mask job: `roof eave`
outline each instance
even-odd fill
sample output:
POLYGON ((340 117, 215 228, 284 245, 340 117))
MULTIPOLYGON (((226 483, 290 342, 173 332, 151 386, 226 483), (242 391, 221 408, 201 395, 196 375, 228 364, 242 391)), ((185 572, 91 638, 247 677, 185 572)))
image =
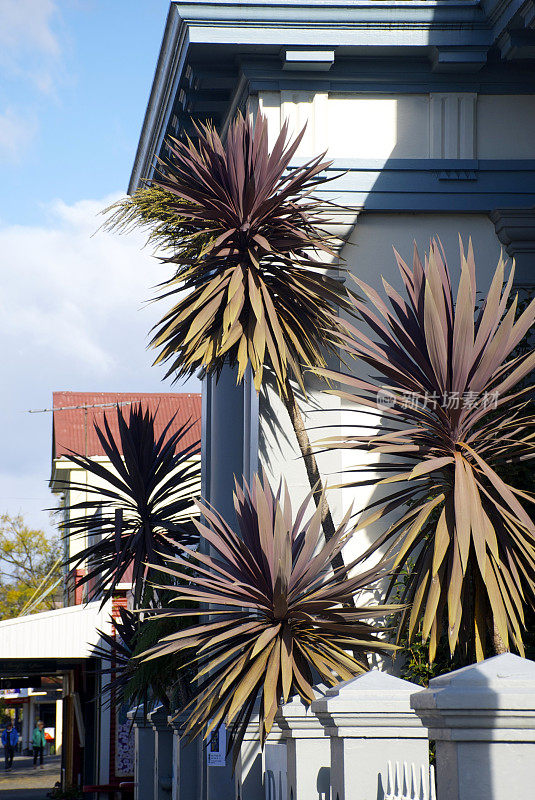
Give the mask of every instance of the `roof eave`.
POLYGON ((148 104, 145 115, 127 193, 131 194, 140 187, 150 171, 155 153, 159 152, 162 136, 166 126, 165 114, 170 112, 171 105, 168 101, 176 82, 180 77, 188 45, 187 28, 180 16, 176 3, 171 2, 148 104))
POLYGON ((173 0, 168 15, 162 44, 128 189, 130 195, 151 176, 155 158, 160 151, 175 97, 185 66, 190 44, 223 45, 234 48, 239 56, 240 47, 254 45, 317 47, 319 28, 324 45, 349 47, 358 50, 369 45, 372 37, 375 45, 382 45, 385 49, 412 46, 423 48, 477 47, 485 50, 493 44, 494 35, 479 0, 352 0, 328 4, 321 0, 297 3, 293 0, 255 0, 246 3, 228 0, 173 0))

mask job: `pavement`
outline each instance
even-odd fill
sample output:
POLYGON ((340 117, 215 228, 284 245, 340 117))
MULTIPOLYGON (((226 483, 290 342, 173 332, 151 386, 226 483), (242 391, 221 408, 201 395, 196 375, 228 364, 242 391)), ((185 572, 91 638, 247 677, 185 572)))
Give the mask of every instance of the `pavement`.
POLYGON ((0 800, 45 800, 49 791, 53 788, 55 783, 60 779, 61 757, 57 756, 45 757, 44 769, 33 770, 33 757, 16 755, 12 770, 6 773, 4 769, 3 754, 2 750, 0 764, 0 800))

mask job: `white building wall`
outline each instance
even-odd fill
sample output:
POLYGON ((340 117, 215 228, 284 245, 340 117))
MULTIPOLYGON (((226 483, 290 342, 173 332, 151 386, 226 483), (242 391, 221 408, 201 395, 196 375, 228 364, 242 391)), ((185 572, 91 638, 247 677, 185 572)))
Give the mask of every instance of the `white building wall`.
MULTIPOLYGON (((302 157, 314 156, 325 149, 332 158, 373 159, 404 158, 523 158, 535 156, 535 137, 530 133, 535 122, 535 97, 481 96, 471 93, 385 95, 316 93, 304 91, 286 92, 260 92, 259 107, 267 116, 272 144, 285 118, 289 120, 291 132, 298 132, 307 122, 307 129, 298 153, 302 157)), ((478 285, 482 290, 487 287, 499 257, 500 245, 493 225, 486 214, 402 213, 362 212, 341 254, 349 271, 380 290, 382 276, 398 288, 400 283, 392 248, 396 248, 406 259, 411 259, 414 239, 423 254, 433 236, 438 236, 443 243, 454 278, 458 275, 459 255, 459 234, 466 243, 472 236, 477 262, 478 285)), ((306 473, 286 410, 273 388, 267 386, 260 401, 259 460, 276 486, 283 475, 289 485, 295 508, 310 491, 306 473)), ((336 431, 339 425, 370 422, 370 415, 358 416, 344 407, 337 398, 324 393, 318 382, 311 379, 309 398, 301 401, 312 441, 317 442, 336 431)), ((374 458, 349 451, 318 452, 318 462, 327 487, 350 479, 350 468, 357 463, 373 463, 374 458)), ((350 506, 357 510, 378 497, 375 490, 366 487, 359 489, 333 489, 328 494, 335 522, 340 520, 350 506)), ((380 531, 375 528, 357 535, 348 546, 348 557, 362 552, 380 531)))
MULTIPOLYGON (((309 158, 327 150, 327 157, 340 161, 342 168, 351 163, 373 161, 379 171, 390 159, 425 160, 478 160, 523 159, 535 157, 535 96, 485 95, 472 92, 444 92, 401 94, 355 92, 332 93, 303 90, 263 91, 251 99, 251 109, 260 109, 268 119, 269 140, 272 147, 285 119, 293 135, 307 127, 296 157, 309 158)), ((455 282, 459 267, 459 234, 465 243, 472 237, 476 255, 478 287, 486 290, 502 249, 487 213, 447 213, 359 211, 356 205, 350 222, 356 221, 341 254, 349 271, 381 291, 382 276, 399 289, 401 283, 392 250, 394 246, 406 259, 411 260, 414 239, 423 255, 434 235, 441 238, 455 282)), ((275 487, 283 476, 288 483, 295 509, 311 490, 288 415, 273 386, 265 385, 260 399, 258 441, 259 465, 265 469, 275 487)), ((321 439, 339 432, 340 426, 374 422, 372 417, 348 410, 337 398, 324 392, 324 385, 309 376, 307 398, 300 398, 311 440, 318 444, 317 460, 326 486, 334 486, 351 478, 350 468, 358 462, 373 465, 375 457, 349 451, 321 452, 321 439)), ((351 504, 355 512, 378 498, 377 490, 364 487, 357 489, 330 489, 329 500, 335 522, 340 521, 351 504)), ((358 534, 347 547, 349 558, 364 550, 379 533, 379 528, 358 534)), ((389 199, 384 180, 380 187, 386 208, 389 199)), ((351 203, 351 192, 345 189, 339 201, 351 203)), ((458 184, 458 192, 473 190, 474 185, 458 184)), ((419 198, 416 193, 407 199, 408 207, 419 198)), ((359 202, 366 202, 366 194, 360 193, 359 202)), ((444 192, 452 187, 445 181, 444 192)))
MULTIPOLYGON (((381 277, 400 290, 401 283, 392 248, 396 248, 404 258, 410 262, 415 239, 422 256, 432 236, 439 236, 444 246, 454 280, 457 276, 459 265, 459 233, 466 243, 472 236, 476 257, 478 281, 481 289, 486 289, 499 257, 500 245, 492 224, 486 215, 398 214, 362 213, 342 254, 346 266, 351 273, 381 291, 381 277)), ((295 508, 311 490, 287 412, 274 390, 268 387, 261 398, 260 411, 260 452, 261 462, 276 485, 283 475, 288 483, 295 508)), ((318 381, 309 380, 310 394, 306 404, 301 400, 301 408, 306 411, 306 419, 311 441, 319 443, 324 438, 337 433, 340 425, 348 425, 354 432, 359 423, 370 424, 370 414, 360 415, 332 395, 325 393, 318 381)), ((319 452, 317 457, 321 473, 327 486, 333 486, 351 479, 350 469, 358 463, 368 463, 372 466, 377 457, 346 450, 319 452)), ((350 506, 357 511, 378 498, 377 490, 369 487, 357 489, 332 489, 328 495, 335 523, 340 521, 350 506)), ((358 533, 346 548, 347 558, 354 557, 365 549, 379 533, 379 527, 358 533)), ((359 374, 364 374, 364 365, 358 364, 359 374)))
POLYGON ((477 105, 477 157, 483 159, 535 159, 535 95, 479 95, 477 105))
MULTIPOLYGON (((487 216, 482 214, 397 214, 363 213, 359 217, 352 234, 342 253, 351 272, 382 293, 381 277, 385 279, 397 289, 403 291, 398 269, 393 254, 393 246, 407 262, 412 262, 413 245, 415 240, 422 257, 432 237, 438 236, 443 244, 454 284, 455 292, 459 269, 459 234, 466 245, 471 236, 475 251, 478 286, 480 290, 486 290, 498 261, 501 247, 492 224, 487 216)), ((357 490, 351 489, 340 490, 341 497, 340 504, 345 510, 352 502, 357 509, 365 507, 369 502, 377 500, 379 496, 377 488, 363 487, 357 490)), ((347 480, 352 466, 358 463, 372 463, 379 457, 345 450, 340 452, 342 481, 347 480)), ((372 530, 366 530, 354 537, 348 546, 348 555, 356 555, 364 550, 379 533, 379 528, 375 525, 372 530)), ((370 414, 359 416, 353 411, 342 410, 341 419, 343 425, 354 426, 360 421, 370 424, 370 414)), ((359 362, 358 370, 361 375, 366 374, 366 367, 359 362)), ((342 402, 343 409, 348 405, 342 402)))
POLYGON ((291 133, 297 133, 307 124, 306 132, 297 154, 301 157, 312 157, 324 151, 332 158, 353 159, 423 158, 468 159, 531 159, 535 157, 535 95, 492 95, 467 92, 436 92, 429 94, 328 93, 303 91, 263 92, 259 93, 259 106, 268 119, 271 146, 283 121, 288 119, 291 133))
POLYGON ((429 94, 396 95, 360 93, 316 93, 309 91, 262 92, 259 96, 259 106, 268 119, 271 146, 274 142, 282 123, 288 119, 290 131, 295 135, 307 124, 307 129, 297 154, 302 157, 312 157, 326 150, 329 157, 359 159, 416 158, 428 157, 429 151, 429 94))
MULTIPOLYGON (((272 144, 285 118, 295 134, 307 122, 307 129, 297 156, 308 157, 327 149, 330 158, 351 159, 428 158, 525 157, 535 155, 535 137, 526 134, 535 119, 535 98, 519 98, 503 96, 478 96, 472 93, 385 95, 330 94, 298 91, 259 93, 259 107, 266 114, 272 144), (515 127, 520 127, 519 149, 513 148, 515 127), (499 118, 498 133, 491 133, 491 119, 499 118)), ((459 261, 459 234, 466 243, 471 235, 476 253, 478 280, 481 290, 487 287, 499 257, 500 245, 492 223, 486 214, 406 213, 361 212, 342 253, 346 269, 380 290, 382 276, 399 288, 400 282, 392 248, 396 248, 406 259, 411 259, 414 239, 423 254, 433 236, 438 236, 444 245, 453 276, 457 276, 459 261)), ((259 460, 276 486, 283 475, 289 485, 295 508, 311 490, 287 413, 275 390, 267 385, 260 401, 259 460)), ((324 393, 318 381, 310 380, 309 398, 301 401, 312 441, 317 442, 333 433, 342 424, 370 423, 370 415, 359 416, 345 408, 337 398, 324 393)), ((318 452, 318 462, 326 485, 334 486, 351 478, 350 468, 357 463, 373 463, 374 458, 349 451, 318 452)), ((335 522, 340 520, 350 505, 357 511, 377 498, 376 490, 366 487, 359 489, 333 489, 328 494, 335 522)), ((357 535, 347 547, 349 558, 363 551, 380 530, 376 528, 357 535)))

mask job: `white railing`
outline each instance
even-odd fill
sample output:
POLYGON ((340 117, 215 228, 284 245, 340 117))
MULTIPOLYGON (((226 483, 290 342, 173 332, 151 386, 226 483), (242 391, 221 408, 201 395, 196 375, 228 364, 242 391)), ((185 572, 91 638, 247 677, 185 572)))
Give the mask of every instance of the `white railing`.
POLYGON ((394 767, 389 760, 387 775, 387 787, 384 800, 436 800, 435 770, 433 765, 429 766, 422 765, 418 771, 414 762, 410 765, 406 762, 395 762, 394 767), (428 770, 428 776, 425 775, 428 770))

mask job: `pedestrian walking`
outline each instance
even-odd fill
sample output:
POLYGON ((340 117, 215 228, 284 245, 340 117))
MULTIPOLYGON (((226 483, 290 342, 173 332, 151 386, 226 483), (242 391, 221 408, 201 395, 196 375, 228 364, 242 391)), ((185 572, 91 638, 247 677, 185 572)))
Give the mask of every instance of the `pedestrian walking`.
POLYGON ((41 769, 44 769, 43 761, 45 741, 44 724, 42 721, 38 721, 34 730, 32 739, 33 747, 33 758, 34 770, 38 767, 37 763, 39 759, 41 769))
POLYGON ((15 748, 18 742, 18 734, 11 721, 10 720, 2 733, 1 740, 4 747, 5 755, 5 770, 8 771, 12 769, 15 751, 15 748))

